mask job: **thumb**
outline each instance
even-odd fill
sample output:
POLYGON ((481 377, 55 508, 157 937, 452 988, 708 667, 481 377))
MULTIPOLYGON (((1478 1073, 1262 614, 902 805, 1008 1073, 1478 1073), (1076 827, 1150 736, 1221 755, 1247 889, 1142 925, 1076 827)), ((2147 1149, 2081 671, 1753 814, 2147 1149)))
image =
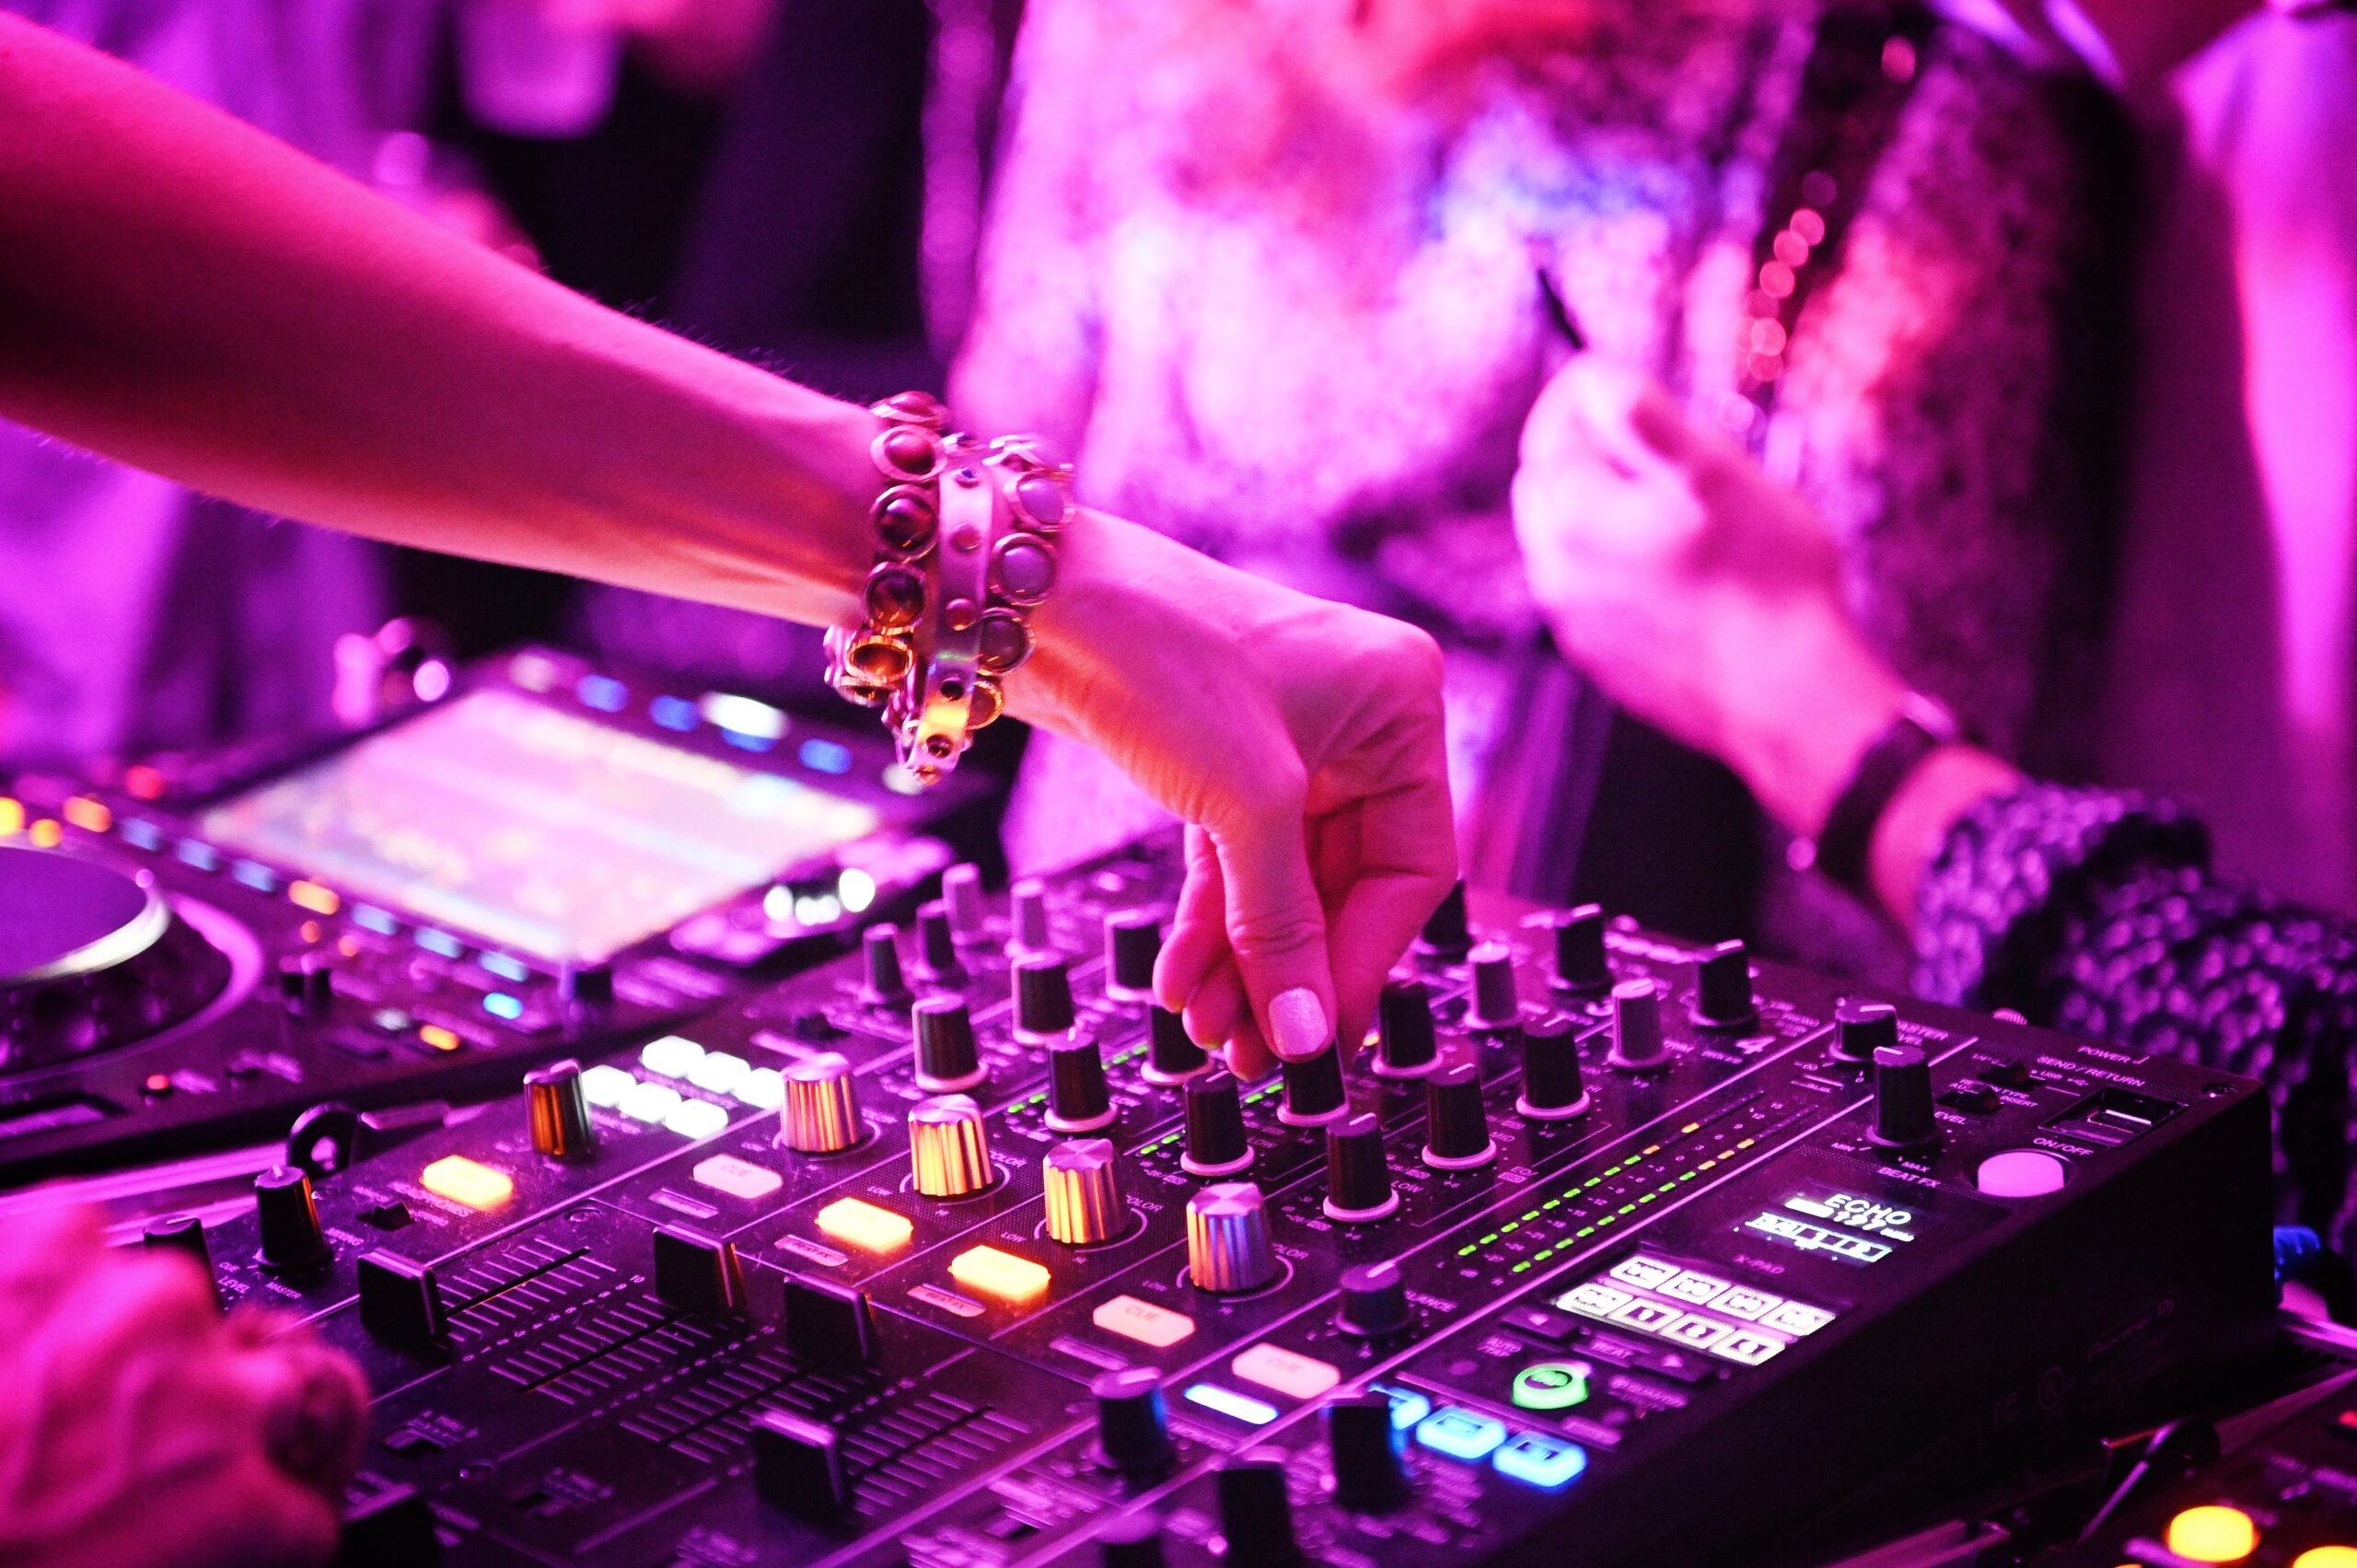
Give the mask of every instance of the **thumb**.
POLYGON ((1326 916, 1308 861, 1303 815, 1297 811, 1269 815, 1238 830, 1213 834, 1225 888, 1229 945, 1264 1037, 1280 1058, 1297 1061, 1315 1056, 1332 1042, 1337 1014, 1334 982, 1328 954, 1326 916))

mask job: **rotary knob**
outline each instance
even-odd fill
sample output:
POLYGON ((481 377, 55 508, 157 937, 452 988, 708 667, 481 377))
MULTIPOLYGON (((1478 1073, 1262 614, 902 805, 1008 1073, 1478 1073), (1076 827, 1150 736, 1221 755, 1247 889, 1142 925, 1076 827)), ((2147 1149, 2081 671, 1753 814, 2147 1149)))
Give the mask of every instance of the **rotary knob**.
POLYGON ((1074 1027, 1074 1013, 1067 963, 1060 954, 1030 953, 1016 959, 1013 965, 1015 1030, 1017 1038, 1037 1045, 1061 1037, 1074 1027))
POLYGON ((1118 1238, 1129 1229, 1131 1216, 1121 1191, 1117 1151, 1109 1140, 1099 1138, 1067 1141, 1050 1150, 1041 1162, 1048 1232, 1054 1240, 1071 1246, 1091 1246, 1118 1238))
POLYGON ((1169 1433, 1159 1373, 1150 1366, 1132 1366, 1098 1375, 1089 1385, 1097 1405, 1097 1456, 1107 1466, 1135 1481, 1151 1481, 1167 1473, 1178 1456, 1169 1433))
POLYGON ((1383 1218, 1396 1212, 1400 1202, 1393 1187, 1380 1121, 1373 1114, 1360 1113, 1330 1125, 1326 1137, 1327 1194, 1322 1204, 1327 1216, 1344 1223, 1361 1223, 1383 1218))
POLYGON ((1141 1002, 1151 1000, 1154 970, 1162 946, 1162 931, 1158 920, 1149 911, 1132 910, 1109 914, 1105 921, 1106 965, 1105 993, 1108 996, 1121 1001, 1141 1002))
POLYGON ((1377 1340, 1402 1332, 1412 1326, 1413 1317, 1403 1273, 1395 1260, 1345 1269, 1340 1282, 1340 1300, 1335 1318, 1336 1325, 1349 1334, 1364 1339, 1377 1340))
POLYGON ((297 1168, 277 1165, 257 1176, 254 1185, 261 1244, 261 1258, 265 1267, 281 1272, 299 1272, 314 1268, 326 1261, 330 1252, 308 1174, 297 1168))
POLYGON ((1225 1070, 1215 1070, 1189 1079, 1185 1086, 1184 1117, 1185 1135, 1181 1156, 1181 1167, 1194 1176, 1230 1175, 1247 1168, 1253 1161, 1253 1151, 1247 1137, 1238 1084, 1225 1070))
POLYGON ((1423 926, 1414 947, 1418 953, 1449 961, 1464 958, 1471 945, 1464 884, 1460 881, 1453 886, 1423 926))
POLYGON ((1556 983, 1563 989, 1581 994, 1601 993, 1613 983, 1605 938, 1607 921, 1601 906, 1588 903, 1550 917, 1547 923, 1553 930, 1556 983))
POLYGON ((1750 962, 1747 945, 1736 939, 1717 945, 1696 964, 1696 993, 1692 1010, 1695 1022, 1708 1028, 1725 1029, 1742 1028, 1756 1021, 1757 1010, 1751 983, 1750 962))
POLYGON ((960 863, 950 867, 944 873, 942 884, 943 900, 955 938, 961 942, 977 940, 984 935, 985 922, 980 867, 970 863, 960 863))
POLYGON ((1426 1164, 1442 1170, 1469 1169, 1491 1163, 1497 1149, 1487 1130, 1486 1114, 1479 1069, 1468 1063, 1454 1063, 1426 1080, 1427 1141, 1422 1156, 1426 1164))
POLYGON ((877 1005, 895 1005, 906 1002, 910 995, 899 947, 899 926, 884 922, 868 928, 862 936, 863 980, 859 991, 860 1000, 877 1005))
POLYGON ((957 1093, 972 1089, 986 1081, 987 1070, 981 1059, 968 1005, 963 996, 945 993, 922 998, 912 1005, 911 1016, 915 1045, 914 1081, 919 1087, 934 1093, 957 1093))
POLYGON ((1896 1008, 1887 1004, 1844 1001, 1837 1008, 1833 1055, 1844 1062, 1861 1064, 1873 1063, 1879 1051, 1900 1045, 1896 1008))
POLYGON ((1875 1050, 1873 1069, 1876 1116, 1871 1137, 1875 1144, 1899 1149, 1922 1148, 1937 1142, 1938 1132, 1928 1060, 1922 1049, 1903 1045, 1875 1050))
POLYGON ((1149 1056, 1140 1074, 1148 1082, 1166 1086, 1180 1083, 1205 1071, 1210 1065, 1209 1054, 1190 1037, 1180 1016, 1156 1005, 1149 1009, 1149 1056))
POLYGON ((201 1221, 193 1215, 173 1215, 148 1222, 144 1228, 142 1241, 144 1247, 180 1253, 193 1261, 203 1273, 209 1290, 213 1291, 215 1303, 219 1305, 218 1287, 201 1221))
POLYGON ((598 1140, 578 1063, 569 1058, 525 1074, 528 1121, 534 1150, 545 1158, 584 1159, 595 1153, 598 1140))
POLYGON ((909 1113, 908 1126, 914 1185, 919 1194, 931 1199, 957 1199, 979 1193, 993 1185, 996 1175, 989 1156, 984 1115, 974 1100, 963 1095, 948 1095, 920 1101, 909 1113))
POLYGON ((1349 1114, 1340 1047, 1330 1046, 1315 1056, 1298 1061, 1282 1061, 1283 1099, 1277 1115, 1286 1124, 1302 1126, 1324 1124, 1349 1114))
POLYGON ((1473 995, 1467 1025, 1477 1031, 1504 1032, 1518 1027, 1521 1021, 1520 1003, 1511 950, 1503 943, 1489 940, 1473 948, 1470 957, 1473 977, 1473 995))
POLYGON ((1378 1012, 1378 1050, 1374 1070, 1378 1075, 1389 1077, 1421 1076, 1435 1069, 1438 1058, 1434 1027, 1428 990, 1421 978, 1408 977, 1388 981, 1382 989, 1378 1012))
POLYGON ((921 906, 918 912, 917 936, 917 970, 923 978, 938 986, 956 986, 967 978, 947 904, 936 900, 921 906))
POLYGON ((324 1016, 332 1011, 335 990, 335 955, 330 951, 309 949, 281 958, 275 970, 282 1000, 290 1011, 301 1016, 324 1016))
POLYGON ((1287 1455, 1279 1448, 1254 1449, 1222 1460, 1215 1476, 1215 1492, 1226 1568, 1293 1568, 1304 1561, 1292 1514, 1287 1487, 1287 1455))
POLYGON ((1026 879, 1014 885, 1010 891, 1010 934, 1006 950, 1011 957, 1051 953, 1055 949, 1051 932, 1045 884, 1036 879, 1026 879))
POLYGON ((866 1133, 859 1110, 851 1063, 839 1053, 824 1052, 809 1055, 788 1067, 783 1074, 784 1098, 782 1103, 780 1142, 795 1152, 812 1155, 834 1154, 855 1146, 866 1133))
POLYGON ((1055 1045, 1049 1052, 1050 1077, 1049 1100, 1044 1119, 1051 1130, 1068 1132, 1095 1131, 1111 1125, 1119 1115, 1111 1101, 1099 1041, 1092 1030, 1080 1030, 1055 1045))
POLYGON ((1236 1294, 1260 1289, 1277 1278, 1278 1267, 1271 1244, 1260 1189, 1249 1182, 1229 1182, 1204 1187, 1189 1199, 1186 1214, 1190 1277, 1195 1287, 1218 1294, 1236 1294))
POLYGON ((1608 1064, 1621 1071, 1655 1072, 1667 1065, 1669 1058, 1664 1037, 1660 1012, 1660 988, 1651 980, 1634 979, 1619 983, 1612 988, 1612 1035, 1608 1064))
POLYGON ((1571 1019, 1554 1016, 1538 1020, 1525 1029, 1522 1045, 1523 1082, 1515 1109, 1526 1118, 1547 1121, 1580 1116, 1590 1105, 1584 1084, 1577 1046, 1578 1028, 1571 1019))

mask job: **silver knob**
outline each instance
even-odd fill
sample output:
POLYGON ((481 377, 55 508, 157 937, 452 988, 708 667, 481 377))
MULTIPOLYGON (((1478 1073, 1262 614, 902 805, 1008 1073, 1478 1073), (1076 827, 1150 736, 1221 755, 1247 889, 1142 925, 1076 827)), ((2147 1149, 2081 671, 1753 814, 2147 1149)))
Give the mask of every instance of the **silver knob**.
POLYGON ((988 1189, 995 1178, 989 1154, 983 1112, 970 1097, 951 1094, 921 1101, 909 1112, 908 1126, 913 1179, 917 1192, 930 1199, 956 1199, 988 1189))
POLYGON ((1130 1215, 1121 1192, 1117 1151, 1109 1139, 1096 1138, 1067 1141, 1050 1150, 1041 1162, 1049 1235, 1056 1241, 1072 1246, 1087 1246, 1112 1240, 1128 1229, 1130 1215))
POLYGON ((1271 1283, 1277 1274, 1260 1190, 1251 1182, 1219 1183, 1202 1189, 1189 1200, 1186 1216, 1190 1281, 1197 1288, 1218 1293, 1239 1293, 1258 1289, 1271 1283))
POLYGON ((784 1071, 780 1140, 789 1148, 804 1154, 833 1154, 854 1146, 865 1135, 850 1063, 839 1053, 828 1052, 808 1056, 784 1071))
POLYGON ((1652 1071, 1665 1066, 1669 1060, 1662 1031, 1660 988, 1651 980, 1638 979, 1616 983, 1611 992, 1613 1013, 1611 1044, 1607 1063, 1613 1068, 1633 1071, 1652 1071))

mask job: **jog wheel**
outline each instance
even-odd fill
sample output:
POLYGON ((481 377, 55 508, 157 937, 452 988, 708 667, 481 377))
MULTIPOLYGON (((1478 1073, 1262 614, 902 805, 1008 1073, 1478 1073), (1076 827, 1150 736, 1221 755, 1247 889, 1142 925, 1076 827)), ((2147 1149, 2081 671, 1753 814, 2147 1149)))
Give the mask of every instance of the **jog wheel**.
POLYGON ((48 1067, 151 1038, 195 1016, 225 991, 232 975, 231 960, 170 911, 148 879, 96 861, 55 852, 0 847, 0 1072, 16 1073, 48 1067))

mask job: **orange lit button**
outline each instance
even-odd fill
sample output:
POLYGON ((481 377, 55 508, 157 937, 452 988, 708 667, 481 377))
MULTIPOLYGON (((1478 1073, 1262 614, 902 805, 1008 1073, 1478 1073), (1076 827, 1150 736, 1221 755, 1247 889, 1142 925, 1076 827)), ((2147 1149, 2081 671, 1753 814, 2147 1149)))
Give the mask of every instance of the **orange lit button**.
POLYGON ((1092 1314, 1092 1322, 1098 1328, 1155 1348, 1166 1348, 1190 1336, 1196 1326, 1190 1316, 1124 1295, 1099 1305, 1092 1314))
POLYGON ((731 1155, 714 1155, 696 1165, 691 1171, 692 1179, 698 1183, 741 1199, 758 1200, 778 1191, 784 1183, 779 1174, 763 1167, 731 1155))
POLYGON ((2167 1525, 2165 1542, 2169 1551, 2184 1559, 2201 1563, 2232 1563, 2243 1561, 2258 1550, 2258 1533, 2251 1517, 2241 1510, 2225 1505, 2206 1505, 2188 1509, 2177 1515, 2167 1525))
POLYGON ((418 1031, 421 1041, 435 1051, 446 1053, 459 1051, 463 1043, 456 1033, 444 1026, 429 1024, 421 1027, 418 1031))
POLYGON ((2357 1548, 2339 1545, 2314 1548, 2303 1552, 2293 1560, 2291 1568, 2357 1568, 2357 1548))
POLYGON ((32 822, 29 830, 29 842, 37 848, 53 848, 58 846, 62 841, 63 830, 61 825, 53 819, 41 819, 32 822))
POLYGON ((845 1197, 828 1204, 818 1213, 815 1223, 822 1233, 841 1242, 877 1253, 892 1251, 907 1245, 912 1235, 912 1223, 899 1214, 856 1198, 845 1197))
POLYGON ((950 1277, 968 1288, 1012 1302, 1025 1302, 1045 1293, 1051 1283, 1051 1275, 1043 1266, 988 1246, 978 1246, 959 1254, 949 1265, 950 1277))
POLYGON ((420 1175, 421 1185, 427 1191, 479 1211, 493 1209, 511 1200, 515 1184, 505 1173, 455 1154, 431 1162, 420 1175))
POLYGON ((1232 1360, 1230 1369, 1237 1376, 1300 1400, 1313 1399, 1341 1382, 1339 1370, 1328 1363, 1266 1342, 1247 1349, 1232 1360))
POLYGON ((110 830, 112 820, 110 810, 100 801, 85 796, 68 798, 62 809, 62 814, 70 824, 87 832, 103 833, 110 830))
POLYGON ((0 837, 11 837, 23 830, 26 821, 26 812, 21 803, 11 797, 0 797, 0 837))
POLYGON ((333 890, 318 883, 305 879, 297 879, 288 884, 285 896, 297 906, 321 915, 334 915, 340 907, 340 898, 333 890))

